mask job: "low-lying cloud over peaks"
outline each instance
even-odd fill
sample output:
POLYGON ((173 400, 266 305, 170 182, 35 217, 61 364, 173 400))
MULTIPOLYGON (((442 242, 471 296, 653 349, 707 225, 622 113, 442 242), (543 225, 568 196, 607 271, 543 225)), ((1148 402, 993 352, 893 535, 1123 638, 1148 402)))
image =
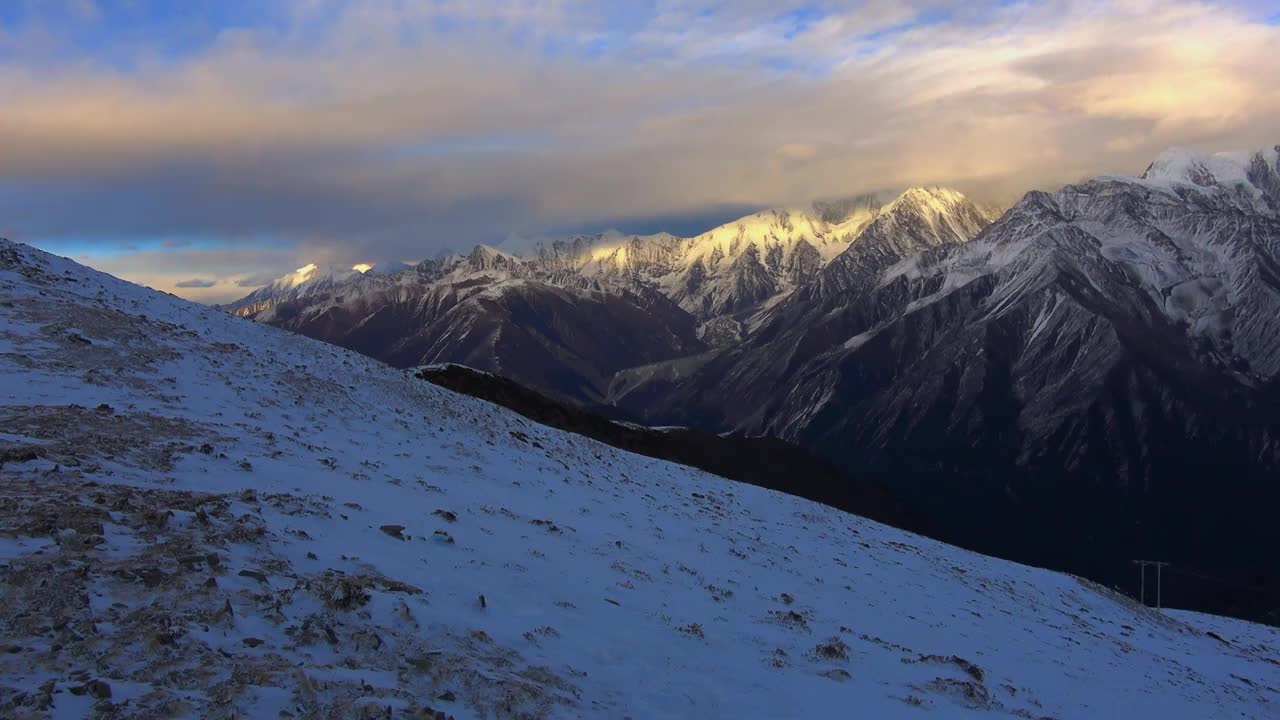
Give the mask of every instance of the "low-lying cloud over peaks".
MULTIPOLYGON (((90 257, 125 238, 216 237, 229 248, 251 250, 272 239, 257 261, 216 272, 230 292, 248 275, 325 259, 348 265, 375 257, 427 257, 439 249, 596 224, 660 226, 665 218, 713 215, 711 208, 768 206, 913 184, 947 184, 992 200, 1101 173, 1137 173, 1162 148, 1245 149, 1280 142, 1280 92, 1274 68, 1280 33, 1263 4, 1137 0, 961 3, 957 2, 596 2, 309 0, 275 3, 193 1, 194 20, 159 0, 30 3, 0 12, 0 224, 19 240, 49 243, 75 237, 90 257)), ((161 272, 157 249, 138 256, 125 276, 158 278, 194 297, 179 281, 215 272, 196 265, 161 272)))

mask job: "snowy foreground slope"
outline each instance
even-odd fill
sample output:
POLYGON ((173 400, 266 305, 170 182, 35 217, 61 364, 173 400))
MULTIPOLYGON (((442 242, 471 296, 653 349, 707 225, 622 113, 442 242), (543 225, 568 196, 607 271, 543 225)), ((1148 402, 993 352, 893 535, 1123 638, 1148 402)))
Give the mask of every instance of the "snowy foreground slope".
POLYGON ((803 501, 625 452, 531 423, 503 409, 438 388, 361 356, 143 289, 23 246, 0 241, 0 706, 2 717, 235 717, 753 717, 1111 717, 1280 717, 1280 633, 1258 625, 1185 614, 1161 614, 1076 578, 982 557, 803 501))

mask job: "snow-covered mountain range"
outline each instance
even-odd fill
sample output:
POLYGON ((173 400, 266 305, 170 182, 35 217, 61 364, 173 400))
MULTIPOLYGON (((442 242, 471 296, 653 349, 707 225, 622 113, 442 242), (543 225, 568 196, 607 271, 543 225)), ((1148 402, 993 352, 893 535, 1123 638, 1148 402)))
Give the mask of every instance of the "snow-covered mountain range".
POLYGON ((1191 613, 1159 612, 1079 578, 984 557, 802 500, 623 451, 531 422, 499 407, 444 390, 367 357, 138 287, 20 244, 0 243, 0 635, 0 712, 9 717, 453 717, 457 718, 826 717, 855 709, 876 718, 957 717, 1275 717, 1280 708, 1280 637, 1272 628, 1191 613))
POLYGON ((228 311, 352 348, 402 367, 440 362, 456 362, 507 375, 539 389, 582 402, 602 402, 614 374, 629 367, 698 354, 711 347, 737 344, 749 333, 767 309, 817 277, 819 271, 843 255, 845 263, 873 262, 882 245, 902 253, 970 239, 990 221, 990 215, 953 190, 916 187, 884 204, 875 195, 816 205, 803 210, 772 210, 751 215, 689 239, 670 235, 626 236, 613 232, 537 243, 521 256, 481 244, 465 255, 445 255, 396 272, 364 272, 306 266, 226 307, 228 311), (845 253, 865 234, 872 238, 858 254, 845 253), (899 233, 897 228, 918 225, 914 234, 899 233))
MULTIPOLYGON (((874 195, 850 200, 838 206, 819 204, 806 210, 771 210, 750 215, 692 238, 681 238, 665 233, 645 236, 625 235, 616 231, 536 242, 519 254, 479 244, 467 255, 448 255, 420 263, 416 279, 431 282, 469 280, 482 273, 505 273, 510 278, 533 278, 542 282, 605 290, 642 280, 657 287, 691 314, 707 319, 752 308, 807 281, 815 271, 846 249, 863 227, 878 215, 882 205, 874 195)), ((366 283, 356 268, 322 270, 311 264, 273 282, 227 308, 238 315, 255 316, 272 306, 332 292, 346 284, 358 294, 366 283)))

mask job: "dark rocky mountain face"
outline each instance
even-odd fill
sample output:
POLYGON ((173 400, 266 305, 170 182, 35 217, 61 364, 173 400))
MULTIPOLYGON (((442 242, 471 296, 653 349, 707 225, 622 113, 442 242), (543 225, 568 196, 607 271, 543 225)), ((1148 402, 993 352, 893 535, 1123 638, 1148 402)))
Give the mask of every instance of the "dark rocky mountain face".
POLYGON ((419 332, 397 341, 389 358, 395 365, 406 366, 448 361, 502 374, 535 388, 543 388, 559 396, 589 404, 602 402, 612 375, 638 361, 656 362, 700 351, 705 346, 696 338, 694 321, 664 298, 632 293, 576 292, 540 283, 501 287, 498 291, 461 304, 436 321, 424 325, 419 332))
POLYGON ((484 275, 483 270, 497 269, 508 260, 476 259, 481 275, 467 275, 462 281, 407 285, 398 282, 341 302, 282 304, 273 309, 272 324, 361 352, 400 368, 450 361, 501 374, 534 388, 584 404, 601 403, 613 374, 638 362, 656 362, 703 351, 693 319, 660 294, 640 288, 610 292, 558 286, 545 282, 484 275))
POLYGON ((865 476, 880 478, 938 525, 944 538, 977 549, 1128 585, 1135 579, 1131 559, 1156 556, 1182 569, 1166 583, 1166 601, 1259 618, 1280 605, 1274 549, 1280 545, 1280 526, 1273 519, 1280 491, 1280 228, 1274 208, 1275 152, 1242 159, 1240 169, 1171 160, 1154 164, 1145 181, 1106 178, 1051 194, 1032 193, 972 243, 937 243, 912 256, 901 231, 879 246, 860 241, 823 271, 816 282, 781 303, 762 328, 738 347, 708 355, 675 373, 660 366, 622 374, 613 393, 620 405, 656 420, 775 435, 798 443, 865 476), (1222 175, 1249 179, 1225 184, 1222 175))

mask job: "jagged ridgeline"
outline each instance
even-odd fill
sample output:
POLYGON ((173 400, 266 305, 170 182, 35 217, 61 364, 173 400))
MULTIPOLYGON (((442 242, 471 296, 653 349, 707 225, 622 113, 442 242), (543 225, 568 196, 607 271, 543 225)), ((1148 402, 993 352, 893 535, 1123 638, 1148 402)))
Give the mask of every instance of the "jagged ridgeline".
POLYGON ((896 227, 896 218, 928 213, 937 232, 912 238, 922 248, 971 239, 991 218, 953 190, 916 188, 894 199, 871 196, 819 203, 810 208, 759 212, 689 239, 671 235, 629 236, 614 232, 537 243, 520 254, 480 245, 467 254, 431 258, 412 268, 381 264, 368 271, 308 265, 226 307, 229 311, 354 349, 401 367, 452 361, 505 375, 535 388, 581 403, 602 404, 615 375, 628 368, 697 355, 711 349, 738 344, 760 324, 770 306, 804 286, 873 227, 896 227))

